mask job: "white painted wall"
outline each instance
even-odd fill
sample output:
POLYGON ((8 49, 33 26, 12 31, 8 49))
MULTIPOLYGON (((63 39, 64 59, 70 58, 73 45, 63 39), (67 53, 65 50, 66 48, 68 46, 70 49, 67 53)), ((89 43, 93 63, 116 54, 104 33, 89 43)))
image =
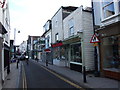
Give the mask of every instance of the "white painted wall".
POLYGON ((94 48, 93 44, 90 43, 90 40, 93 34, 93 24, 92 13, 83 11, 82 13, 82 17, 83 25, 82 23, 83 27, 83 35, 82 39, 83 37, 84 49, 83 48, 84 56, 84 62, 86 63, 84 63, 88 71, 89 70, 93 70, 94 68, 94 48))
POLYGON ((58 12, 55 14, 51 20, 52 22, 52 43, 55 43, 55 34, 58 33, 58 38, 59 40, 63 40, 63 29, 62 24, 63 26, 62 15, 62 8, 60 8, 58 12))
POLYGON ((2 8, 0 8, 0 21, 2 24, 2 8))
POLYGON ((99 25, 100 27, 101 23, 101 12, 100 9, 101 11, 100 7, 100 5, 101 7, 100 2, 96 2, 96 0, 91 0, 93 1, 93 5, 94 15, 94 19, 95 25, 99 25))
POLYGON ((68 24, 70 19, 74 18, 73 19, 74 25, 74 35, 76 35, 78 31, 79 32, 83 32, 82 23, 82 11, 81 13, 82 7, 80 7, 78 8, 67 17, 63 20, 63 23, 64 27, 63 25, 64 33, 64 39, 68 38, 69 36, 69 24, 68 24))
POLYGON ((92 14, 91 12, 87 12, 83 10, 82 6, 81 6, 77 9, 67 17, 65 18, 63 22, 64 28, 64 39, 70 38, 69 37, 68 33, 69 29, 69 25, 68 27, 69 23, 68 25, 70 19, 73 18, 74 22, 74 35, 77 35, 77 32, 81 32, 83 36, 84 37, 80 36, 81 37, 83 41, 82 42, 82 51, 84 55, 82 55, 83 59, 83 65, 84 63, 88 71, 89 70, 93 70, 94 68, 94 48, 92 44, 91 45, 90 40, 93 34, 93 25, 92 14))

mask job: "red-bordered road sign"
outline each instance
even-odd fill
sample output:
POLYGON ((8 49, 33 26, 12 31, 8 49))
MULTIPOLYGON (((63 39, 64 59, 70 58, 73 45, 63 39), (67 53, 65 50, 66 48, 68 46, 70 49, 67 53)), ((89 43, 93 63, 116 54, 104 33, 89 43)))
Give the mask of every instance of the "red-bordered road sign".
POLYGON ((6 0, 2 0, 4 1, 0 1, 0 7, 3 8, 5 4, 6 0))
POLYGON ((91 39, 90 42, 91 43, 96 43, 100 42, 100 41, 96 35, 97 34, 94 34, 91 39))

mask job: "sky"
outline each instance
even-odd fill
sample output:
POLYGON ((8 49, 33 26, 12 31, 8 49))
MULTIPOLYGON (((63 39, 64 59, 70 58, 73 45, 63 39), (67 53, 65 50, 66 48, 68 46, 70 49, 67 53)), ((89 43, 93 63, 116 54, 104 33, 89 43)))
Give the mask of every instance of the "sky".
POLYGON ((27 40, 28 39, 28 35, 35 36, 40 36, 42 35, 44 30, 43 29, 44 24, 48 21, 47 20, 51 19, 61 6, 72 6, 81 7, 79 6, 83 5, 83 7, 87 7, 85 6, 91 7, 91 0, 9 0, 9 5, 10 17, 11 31, 10 38, 13 39, 14 39, 14 34, 15 33, 16 37, 15 42, 16 45, 18 45, 22 43, 22 42, 27 40), (15 28, 16 30, 16 32, 14 32, 14 31, 15 28), (20 31, 20 33, 17 32, 20 31))

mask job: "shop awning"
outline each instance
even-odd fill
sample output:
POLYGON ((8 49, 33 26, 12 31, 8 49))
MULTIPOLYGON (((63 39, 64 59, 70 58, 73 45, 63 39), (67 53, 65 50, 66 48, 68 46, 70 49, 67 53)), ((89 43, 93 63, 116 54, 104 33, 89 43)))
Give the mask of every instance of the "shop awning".
POLYGON ((64 46, 66 44, 70 44, 76 42, 81 42, 81 38, 83 38, 77 35, 76 36, 72 36, 64 40, 63 42, 64 46))

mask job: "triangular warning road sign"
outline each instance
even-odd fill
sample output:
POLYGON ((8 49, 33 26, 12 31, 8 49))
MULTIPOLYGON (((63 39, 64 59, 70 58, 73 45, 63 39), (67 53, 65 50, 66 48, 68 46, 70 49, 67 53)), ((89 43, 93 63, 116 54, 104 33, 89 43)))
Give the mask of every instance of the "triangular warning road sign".
POLYGON ((97 36, 94 34, 91 39, 90 42, 91 43, 96 43, 100 42, 97 36))

